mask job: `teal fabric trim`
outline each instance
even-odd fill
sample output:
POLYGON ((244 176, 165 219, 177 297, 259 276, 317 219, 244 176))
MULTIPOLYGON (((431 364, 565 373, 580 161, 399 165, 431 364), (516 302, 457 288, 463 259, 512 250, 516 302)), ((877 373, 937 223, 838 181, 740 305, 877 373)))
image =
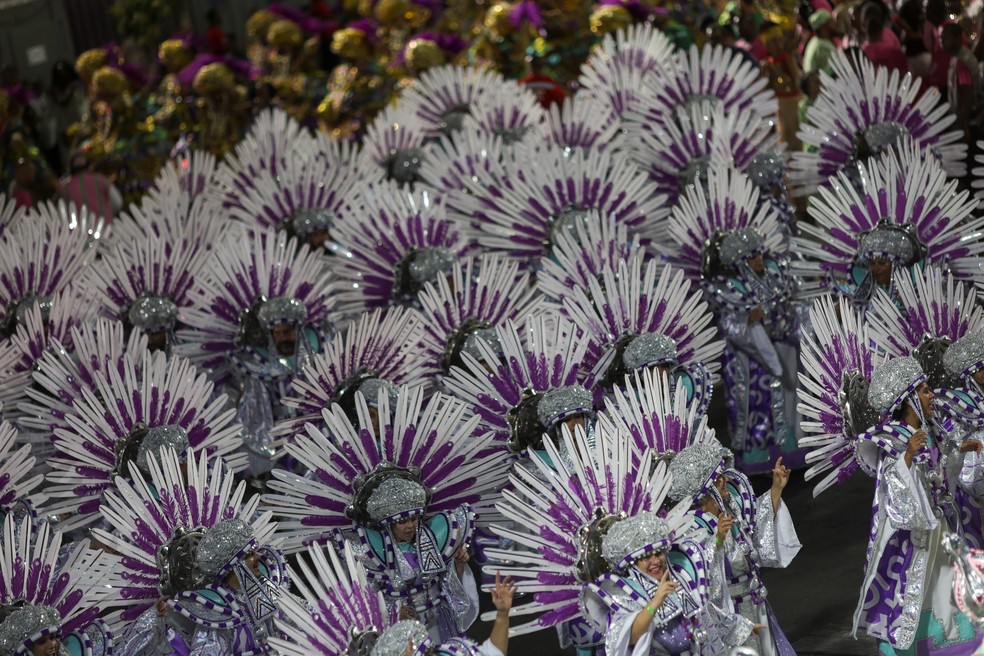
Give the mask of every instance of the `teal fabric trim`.
POLYGON ((366 529, 365 531, 366 537, 370 547, 379 559, 385 562, 385 552, 384 541, 381 532, 375 529, 366 529))
POLYGON ((955 610, 954 620, 958 629, 958 635, 955 639, 947 641, 944 635, 942 622, 936 618, 930 609, 922 613, 913 644, 908 649, 897 649, 887 642, 879 642, 879 654, 883 656, 916 656, 927 653, 929 649, 968 643, 973 641, 973 645, 968 645, 968 654, 980 643, 980 637, 976 635, 972 622, 961 612, 955 610))
POLYGON ((448 544, 450 535, 450 523, 446 514, 440 513, 427 521, 427 525, 433 533, 437 542, 437 546, 440 551, 444 550, 448 544))
POLYGON ((696 569, 692 561, 683 552, 672 550, 667 554, 668 561, 674 566, 687 572, 692 579, 696 580, 697 576, 696 569))

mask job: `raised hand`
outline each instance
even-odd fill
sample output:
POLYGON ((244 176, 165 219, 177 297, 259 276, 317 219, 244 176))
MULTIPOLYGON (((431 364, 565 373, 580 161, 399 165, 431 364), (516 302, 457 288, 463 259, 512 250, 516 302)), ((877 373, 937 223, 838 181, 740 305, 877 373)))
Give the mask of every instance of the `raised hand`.
POLYGON ((516 585, 509 576, 504 579, 500 579, 500 573, 496 571, 495 586, 491 592, 492 600, 494 606, 499 613, 508 612, 511 608, 516 590, 516 585))
POLYGON ((723 512, 718 515, 717 534, 717 540, 722 544, 728 537, 734 524, 734 519, 730 516, 723 512))

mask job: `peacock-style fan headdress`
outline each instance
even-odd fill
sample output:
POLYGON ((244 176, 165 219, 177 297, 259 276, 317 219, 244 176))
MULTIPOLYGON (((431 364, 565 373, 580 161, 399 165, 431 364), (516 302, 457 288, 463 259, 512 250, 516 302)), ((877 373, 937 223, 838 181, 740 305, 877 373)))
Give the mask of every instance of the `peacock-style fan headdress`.
POLYGON ((0 237, 10 227, 18 224, 27 212, 26 208, 18 203, 12 198, 8 198, 5 193, 0 193, 0 237))
POLYGON ((654 365, 665 365, 672 369, 701 366, 707 375, 712 375, 719 367, 718 359, 724 347, 713 324, 713 317, 699 289, 691 292, 691 284, 683 271, 664 266, 652 259, 644 268, 641 257, 619 262, 616 269, 605 269, 585 287, 573 289, 564 301, 565 312, 590 341, 583 365, 591 372, 592 380, 609 386, 622 384, 625 373, 634 369, 654 365), (661 343, 644 345, 645 341, 654 339, 661 343))
POLYGON ((462 365, 461 352, 470 352, 475 356, 475 343, 490 332, 493 327, 507 320, 521 321, 535 312, 540 299, 527 274, 521 273, 518 261, 501 254, 487 254, 455 264, 448 278, 441 277, 425 286, 420 295, 423 337, 420 344, 428 374, 435 376, 446 375, 453 366, 462 365))
POLYGON ((411 113, 423 122, 428 137, 447 136, 454 142, 462 129, 465 119, 472 114, 479 99, 502 83, 502 75, 495 71, 449 64, 429 69, 421 74, 402 94, 399 102, 402 109, 411 113))
POLYGON ((606 34, 601 43, 595 46, 582 68, 579 80, 580 93, 591 96, 609 109, 610 115, 606 122, 621 125, 623 115, 634 105, 646 79, 662 79, 676 64, 674 56, 675 47, 667 36, 649 24, 639 23, 613 33, 606 34))
POLYGON ((484 334, 479 334, 472 349, 463 349, 461 356, 465 366, 453 368, 443 382, 454 395, 468 403, 481 421, 482 428, 493 431, 497 448, 508 447, 517 452, 541 444, 543 435, 549 428, 540 419, 539 406, 549 392, 576 389, 583 381, 582 362, 587 344, 570 322, 556 317, 537 317, 521 321, 507 321, 484 334))
POLYGON ((356 219, 353 214, 358 208, 351 203, 359 194, 363 185, 362 175, 354 165, 355 156, 348 142, 318 138, 316 154, 290 158, 279 171, 262 170, 251 181, 251 185, 237 194, 236 204, 228 208, 228 216, 248 227, 269 231, 284 230, 304 243, 315 232, 333 233, 338 222, 356 219))
POLYGON ((292 391, 283 398, 283 404, 295 410, 296 416, 279 424, 274 432, 281 434, 291 434, 302 430, 307 423, 321 424, 323 410, 337 404, 355 418, 355 394, 361 390, 370 406, 376 406, 381 392, 392 398, 400 386, 422 384, 429 364, 420 346, 423 331, 420 314, 410 310, 395 308, 385 312, 379 309, 363 314, 349 324, 316 355, 292 382, 292 391))
POLYGON ((127 622, 136 619, 160 597, 198 588, 205 584, 201 572, 195 568, 195 548, 204 531, 226 520, 237 518, 249 524, 258 543, 264 545, 271 543, 275 527, 270 514, 257 512, 260 496, 245 499, 246 482, 235 482, 232 472, 221 458, 193 453, 184 458, 172 448, 162 448, 155 458, 149 460, 146 474, 137 470, 130 478, 116 477, 115 487, 107 489, 100 511, 111 530, 96 528, 92 532, 103 543, 122 556, 119 572, 122 581, 118 590, 119 619, 127 622))
POLYGON ((534 143, 546 148, 559 148, 567 151, 596 148, 618 150, 622 145, 620 135, 620 124, 611 116, 608 106, 601 100, 588 94, 566 97, 562 103, 551 105, 547 112, 546 120, 538 129, 538 137, 534 143))
POLYGON ((829 289, 854 282, 856 265, 864 265, 872 258, 886 258, 902 270, 920 262, 935 266, 961 280, 984 281, 978 262, 984 251, 984 240, 981 235, 984 218, 975 218, 976 200, 966 191, 958 191, 956 180, 948 181, 945 171, 933 154, 922 151, 915 142, 906 142, 881 158, 867 161, 859 167, 861 188, 856 188, 848 174, 841 172, 811 200, 810 211, 813 222, 801 225, 801 235, 793 241, 795 250, 803 256, 803 261, 795 263, 794 272, 804 279, 804 290, 829 289))
POLYGON ((39 488, 44 480, 41 474, 33 474, 36 458, 32 453, 32 445, 24 444, 18 448, 18 431, 9 421, 1 421, 0 426, 0 512, 9 517, 15 511, 17 504, 26 504, 32 510, 41 506, 48 499, 43 489, 39 488))
POLYGON ((556 232, 550 258, 541 259, 542 269, 536 274, 536 285, 545 296, 559 303, 578 287, 587 288, 592 280, 597 280, 606 269, 617 270, 621 262, 627 262, 636 257, 643 257, 638 236, 630 237, 627 226, 618 222, 614 217, 601 215, 593 210, 586 214, 585 221, 574 221, 567 230, 556 232))
POLYGON ((426 157, 426 142, 428 135, 428 125, 415 112, 415 108, 405 103, 387 106, 374 119, 367 129, 362 149, 356 164, 358 171, 368 183, 390 182, 397 186, 412 186, 420 180, 420 168, 426 157))
MULTIPOLYGON (((232 455, 242 446, 241 427, 235 421, 235 409, 226 409, 225 395, 213 396, 214 385, 187 360, 156 352, 137 362, 127 353, 118 367, 108 367, 96 375, 93 388, 83 390, 64 419, 65 427, 55 429, 53 439, 58 454, 49 461, 53 469, 49 477, 50 511, 73 515, 58 526, 64 530, 86 525, 97 518, 103 491, 112 487, 117 476, 133 477, 133 470, 145 469, 162 447, 226 457, 231 467, 239 470, 246 464, 244 456, 232 455)), ((56 378, 61 375, 56 364, 42 361, 40 371, 45 377, 56 378)), ((39 395, 35 400, 41 404, 45 399, 39 395)), ((52 396, 52 404, 61 404, 52 396)))
POLYGON ((236 206, 238 197, 249 189, 255 180, 265 173, 277 175, 286 169, 287 163, 298 157, 309 157, 318 150, 314 147, 315 138, 282 108, 271 108, 259 114, 253 122, 243 139, 236 145, 235 152, 225 158, 214 175, 214 190, 209 192, 221 206, 236 206))
POLYGON ((747 255, 740 246, 751 246, 753 239, 757 241, 757 248, 773 254, 783 254, 786 248, 779 230, 778 216, 767 207, 758 203, 759 191, 745 175, 737 170, 714 167, 709 170, 707 188, 699 185, 688 188, 671 215, 669 225, 670 240, 653 244, 669 259, 670 263, 682 269, 689 279, 698 280, 713 275, 718 265, 732 262, 732 258, 747 255), (737 248, 722 250, 723 243, 729 235, 735 235, 737 248))
POLYGON ((831 72, 821 71, 820 76, 823 91, 810 109, 798 134, 804 145, 812 148, 793 154, 790 181, 804 194, 811 193, 851 165, 861 165, 874 156, 891 151, 911 139, 919 151, 937 159, 948 176, 964 176, 966 151, 960 131, 950 129, 956 119, 945 102, 940 102, 940 91, 931 87, 923 89, 920 81, 910 74, 900 75, 897 71, 875 65, 861 54, 851 55, 838 51, 833 53, 829 61, 831 72))
POLYGON ((709 168, 720 166, 746 169, 757 154, 776 148, 778 137, 771 123, 755 115, 743 113, 728 113, 723 107, 706 100, 676 109, 670 119, 661 121, 663 108, 652 98, 643 97, 625 118, 626 143, 630 156, 642 170, 646 171, 657 192, 665 196, 671 205, 675 204, 689 186, 705 184, 709 168))
POLYGON ((963 383, 960 376, 946 370, 946 355, 951 345, 965 337, 980 333, 984 328, 984 310, 978 303, 976 290, 968 284, 962 283, 932 266, 921 270, 917 268, 898 278, 895 288, 896 299, 881 291, 872 300, 871 311, 866 315, 870 335, 875 344, 891 356, 911 356, 919 362, 933 389, 961 387, 963 383))
POLYGON ((13 333, 21 315, 36 302, 49 305, 54 296, 69 288, 77 281, 96 252, 90 245, 90 238, 82 224, 73 228, 62 219, 55 204, 45 203, 35 209, 21 221, 4 232, 0 240, 0 315, 7 337, 13 333))
POLYGON ((314 653, 330 656, 341 654, 347 656, 369 656, 373 646, 382 633, 397 621, 392 609, 387 607, 383 594, 371 584, 365 569, 353 552, 351 545, 346 543, 341 554, 330 546, 311 545, 306 558, 298 556, 294 583, 303 602, 288 596, 281 599, 281 619, 278 624, 285 638, 271 638, 270 644, 287 656, 307 656, 314 653))
POLYGON ((688 115, 694 107, 705 105, 721 109, 726 116, 745 115, 754 121, 772 122, 779 107, 775 95, 768 87, 768 80, 761 75, 759 69, 738 52, 720 45, 706 44, 702 49, 694 45, 678 56, 677 65, 666 69, 663 75, 649 77, 644 80, 645 91, 639 103, 653 120, 665 125, 674 120, 680 108, 688 115))
POLYGON ((298 323, 318 331, 325 324, 333 297, 333 287, 323 256, 283 234, 263 233, 248 234, 242 229, 230 234, 216 246, 192 293, 193 306, 183 313, 182 320, 191 329, 185 332, 186 341, 175 350, 210 371, 214 379, 219 383, 232 373, 228 361, 230 356, 240 351, 266 347, 268 343, 266 319, 297 318, 298 323), (273 302, 270 308, 280 314, 275 316, 262 310, 273 302))
POLYGON ((82 647, 89 641, 101 642, 112 639, 107 626, 98 617, 112 603, 118 579, 119 558, 104 551, 89 548, 88 541, 77 542, 73 547, 63 546, 61 536, 46 523, 36 524, 30 516, 18 521, 9 514, 3 522, 0 555, 0 605, 11 611, 0 624, 0 651, 11 654, 28 654, 31 644, 51 634, 59 635, 64 647, 82 647))
POLYGON ((450 274, 455 262, 469 250, 469 243, 455 220, 446 215, 443 199, 426 192, 411 192, 386 183, 368 187, 361 199, 360 219, 341 223, 336 233, 338 242, 353 256, 333 259, 330 266, 338 280, 337 311, 344 315, 353 315, 368 309, 398 305, 414 306, 419 292, 425 284, 450 274))
POLYGON ((428 152, 428 156, 421 166, 420 175, 422 182, 440 194, 464 189, 468 179, 497 180, 502 179, 502 162, 512 148, 504 144, 503 139, 473 125, 469 125, 454 133, 453 138, 446 136, 440 138, 428 152))
POLYGON ((610 423, 616 430, 631 437, 633 463, 649 458, 660 460, 669 459, 692 444, 716 442, 714 430, 708 427, 706 411, 702 404, 691 402, 687 388, 681 386, 671 387, 665 373, 655 371, 638 371, 626 376, 623 384, 615 388, 606 402, 604 410, 599 413, 599 423, 610 423))
POLYGON ((275 468, 265 504, 278 517, 287 552, 297 551, 310 542, 322 540, 358 526, 373 528, 397 515, 409 513, 430 513, 451 510, 463 504, 476 504, 503 482, 507 463, 498 452, 482 456, 490 448, 493 434, 475 434, 479 419, 471 415, 466 404, 439 393, 424 404, 424 389, 402 386, 393 404, 388 395, 381 394, 373 417, 362 391, 355 394, 356 422, 337 404, 323 410, 323 430, 310 424, 284 448, 311 473, 308 477, 275 468))
MULTIPOLYGON (((517 591, 532 595, 531 601, 513 607, 514 616, 537 616, 511 628, 512 635, 520 635, 585 617, 584 595, 588 586, 611 569, 603 551, 604 538, 613 524, 645 512, 657 512, 666 498, 671 484, 665 466, 648 458, 633 464, 631 438, 600 422, 592 441, 580 426, 572 433, 565 428, 562 438, 567 457, 562 457, 561 446, 545 443, 546 457, 532 453, 529 464, 518 464, 510 475, 510 485, 497 508, 512 525, 493 525, 493 531, 501 537, 512 541, 519 548, 487 550, 491 558, 508 564, 491 566, 517 581, 517 591)), ((671 535, 679 533, 690 521, 682 506, 676 506, 665 519, 671 535)))
POLYGON ((463 121, 465 129, 473 127, 501 139, 504 145, 509 146, 532 142, 536 134, 536 128, 544 120, 544 111, 535 95, 528 89, 513 80, 502 78, 496 78, 489 85, 485 93, 477 98, 472 111, 463 121))
POLYGON ((567 153, 562 148, 530 153, 522 146, 503 164, 503 178, 498 182, 481 179, 465 180, 466 190, 449 196, 449 208, 462 222, 470 222, 478 243, 488 248, 507 252, 527 263, 533 263, 549 255, 557 232, 568 229, 572 223, 585 220, 589 211, 596 210, 600 216, 613 217, 628 227, 629 232, 647 239, 658 232, 668 210, 663 197, 653 194, 644 174, 623 156, 606 150, 590 149, 567 153), (529 167, 529 161, 537 161, 536 167, 529 167))
POLYGON ((868 390, 874 367, 874 354, 867 327, 858 313, 847 301, 827 295, 816 300, 810 312, 813 333, 804 334, 801 340, 801 361, 798 411, 805 416, 802 427, 807 436, 800 440, 800 446, 812 449, 805 459, 811 466, 806 473, 806 481, 824 475, 814 489, 814 497, 836 483, 844 482, 858 467, 861 461, 856 457, 858 436, 878 421, 878 415, 868 402, 868 390))

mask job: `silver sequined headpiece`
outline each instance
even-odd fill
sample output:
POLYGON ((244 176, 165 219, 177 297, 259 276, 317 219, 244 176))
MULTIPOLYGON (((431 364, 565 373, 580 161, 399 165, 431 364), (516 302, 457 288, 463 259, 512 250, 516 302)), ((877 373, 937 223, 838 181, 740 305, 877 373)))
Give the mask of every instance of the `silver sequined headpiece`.
POLYGON ((863 137, 868 147, 873 154, 878 154, 902 142, 909 134, 906 128, 899 123, 890 121, 873 124, 864 131, 863 137))
POLYGON ((984 332, 977 332, 963 337, 952 344, 947 350, 942 359, 943 365, 948 375, 956 377, 970 376, 984 366, 984 332))
POLYGON ((680 451, 672 460, 669 467, 669 471, 673 478, 669 493, 670 498, 676 501, 687 499, 696 504, 706 494, 708 487, 713 485, 713 480, 724 462, 724 450, 720 444, 708 443, 701 443, 689 446, 680 451))
POLYGON ((18 649, 23 649, 23 653, 28 653, 32 643, 49 634, 57 632, 62 622, 60 614, 55 607, 40 605, 27 605, 12 612, 0 626, 0 654, 8 655, 16 653, 18 649))
POLYGON ((860 236, 857 255, 859 259, 867 261, 879 257, 887 258, 897 263, 908 265, 920 258, 919 243, 910 226, 902 226, 886 221, 881 222, 874 228, 864 233, 860 236))
POLYGON ((549 236, 550 244, 557 244, 559 234, 567 234, 571 236, 577 236, 577 225, 581 224, 586 227, 589 221, 589 216, 587 211, 580 207, 572 206, 552 218, 549 230, 549 236))
POLYGON ((661 333, 647 333, 635 337, 624 350, 623 359, 626 370, 631 371, 644 367, 668 364, 677 364, 677 346, 675 340, 661 333))
POLYGON ((769 150, 758 154, 753 157, 745 168, 745 173, 760 190, 766 190, 783 181, 787 166, 782 152, 778 150, 769 150))
POLYGON ((376 523, 385 524, 393 520, 416 514, 423 514, 427 501, 427 490, 418 483, 408 479, 394 476, 386 479, 372 491, 366 504, 366 510, 370 518, 376 523))
POLYGON ((217 580, 222 578, 255 543, 252 527, 241 519, 233 518, 219 523, 208 529, 199 541, 196 554, 197 565, 202 575, 206 580, 210 579, 217 580))
POLYGON ((164 425, 150 428, 140 444, 137 457, 137 467, 144 472, 149 472, 149 465, 148 460, 152 456, 159 461, 159 453, 166 448, 173 449, 179 457, 189 449, 190 444, 187 432, 179 425, 164 425))
POLYGON ((449 273, 453 268, 456 258, 454 253, 451 249, 440 247, 427 247, 415 251, 410 255, 407 265, 407 271, 410 277, 418 284, 422 284, 436 280, 439 275, 449 273))
POLYGON ((888 415, 895 411, 926 377, 917 360, 908 356, 895 358, 875 367, 871 375, 871 381, 868 392, 868 400, 871 406, 882 415, 888 415))
POLYGON ((719 249, 719 260, 726 266, 731 266, 744 259, 752 256, 763 248, 764 241, 759 232, 754 229, 745 227, 732 230, 727 233, 722 240, 719 249))
POLYGON ((407 651, 408 642, 412 641, 415 648, 428 639, 428 633, 424 625, 415 620, 402 620, 388 628, 380 635, 373 648, 370 656, 404 656, 407 651))
POLYGON ((470 355, 480 362, 484 359, 479 346, 480 343, 484 343, 494 352, 501 355, 503 352, 503 348, 499 339, 494 329, 488 328, 478 328, 471 332, 464 341, 461 351, 470 355))
POLYGON ((275 325, 287 323, 302 324, 307 320, 308 314, 305 305, 298 299, 287 297, 276 297, 264 302, 258 311, 257 319, 265 328, 270 328, 275 325))
POLYGON ((644 512, 614 523, 609 529, 602 542, 602 548, 605 559, 615 571, 624 571, 637 560, 650 554, 668 550, 671 538, 667 524, 654 513, 644 512))
POLYGON ((51 296, 38 296, 32 293, 19 300, 16 306, 14 314, 19 325, 23 325, 26 320, 27 313, 36 303, 40 310, 43 319, 47 319, 50 315, 53 306, 53 302, 51 296))
POLYGON ((537 416, 541 424, 548 430, 552 429, 556 424, 573 415, 591 412, 593 405, 592 394, 582 386, 576 385, 551 390, 543 394, 537 408, 537 416))
POLYGON ((291 228, 294 234, 304 239, 308 237, 312 234, 319 231, 328 231, 333 227, 335 220, 335 215, 332 210, 325 208, 313 208, 309 209, 303 209, 296 212, 289 219, 291 228))
POLYGON ((681 190, 685 189, 691 185, 696 185, 698 181, 703 183, 707 181, 711 160, 710 155, 701 155, 689 161, 687 165, 678 173, 679 186, 681 190))
POLYGON ((127 311, 127 318, 132 325, 149 332, 168 329, 173 327, 178 318, 179 310, 176 304, 168 297, 147 294, 135 299, 127 311))
POLYGON ((387 380, 376 378, 370 378, 361 383, 357 390, 362 393, 368 406, 373 407, 378 407, 380 395, 385 394, 388 399, 390 409, 395 408, 399 397, 399 387, 387 380))

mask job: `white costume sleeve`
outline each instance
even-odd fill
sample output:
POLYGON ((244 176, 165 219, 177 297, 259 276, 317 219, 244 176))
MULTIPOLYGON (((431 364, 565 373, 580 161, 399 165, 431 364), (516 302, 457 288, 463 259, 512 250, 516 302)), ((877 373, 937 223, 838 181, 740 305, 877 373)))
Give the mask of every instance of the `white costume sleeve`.
POLYGON ((610 615, 609 623, 605 641, 605 648, 607 656, 650 656, 652 644, 652 628, 656 625, 650 624, 650 630, 645 632, 638 642, 634 645, 630 645, 632 624, 641 609, 631 609, 621 608, 610 615))
POLYGON ((757 500, 755 545, 761 560, 761 566, 781 568, 787 567, 802 547, 795 530, 788 508, 785 503, 780 500, 779 511, 774 513, 772 507, 772 501, 770 492, 766 492, 757 500))
POLYGON ((906 464, 903 457, 893 458, 887 457, 883 459, 881 481, 884 486, 883 497, 886 515, 892 528, 898 530, 927 530, 935 528, 938 522, 933 512, 933 508, 923 487, 917 479, 918 475, 914 467, 910 469, 906 464))
POLYGON ((479 611, 479 604, 477 586, 475 578, 471 568, 466 565, 462 574, 462 578, 458 579, 453 560, 448 566, 444 579, 444 584, 451 608, 458 622, 458 627, 462 632, 467 630, 477 618, 479 611))
POLYGON ((502 652, 494 645, 493 645, 488 638, 486 641, 479 646, 478 652, 479 656, 504 656, 502 652))
POLYGON ((752 633, 754 626, 753 622, 736 613, 723 611, 715 604, 707 602, 700 612, 700 622, 706 634, 704 641, 700 647, 700 655, 705 656, 715 656, 728 653, 734 648, 743 645, 752 633))

